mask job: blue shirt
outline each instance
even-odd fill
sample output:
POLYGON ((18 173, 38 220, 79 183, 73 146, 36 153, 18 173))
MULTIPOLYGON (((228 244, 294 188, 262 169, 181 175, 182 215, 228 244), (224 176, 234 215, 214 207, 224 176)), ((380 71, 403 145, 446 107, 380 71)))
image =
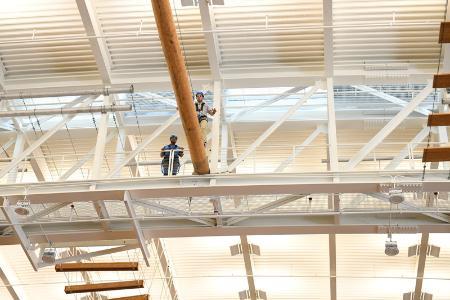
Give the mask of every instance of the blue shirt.
POLYGON ((179 157, 179 153, 184 151, 182 150, 177 150, 180 147, 177 145, 170 144, 165 146, 162 149, 162 151, 164 159, 169 159, 170 155, 170 150, 175 150, 174 153, 174 159, 178 159, 179 157))

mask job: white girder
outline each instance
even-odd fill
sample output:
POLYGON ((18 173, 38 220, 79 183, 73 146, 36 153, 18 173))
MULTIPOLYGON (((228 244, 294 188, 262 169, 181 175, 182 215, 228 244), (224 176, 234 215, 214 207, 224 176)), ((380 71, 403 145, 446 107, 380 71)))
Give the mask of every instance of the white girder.
POLYGON ((97 38, 92 36, 102 36, 103 34, 99 25, 96 14, 94 4, 93 6, 92 0, 76 0, 77 5, 87 36, 90 36, 89 41, 97 66, 103 82, 106 85, 110 85, 112 82, 111 66, 110 55, 106 45, 103 39, 97 38))
POLYGON ((270 127, 263 133, 235 160, 233 162, 228 168, 228 172, 231 172, 245 159, 268 137, 281 125, 290 117, 317 91, 318 87, 319 86, 315 85, 299 100, 278 120, 271 125, 273 126, 270 127))
POLYGON ((432 86, 430 82, 417 96, 413 99, 390 121, 363 147, 359 150, 345 166, 345 169, 350 170, 354 168, 377 146, 408 116, 432 91, 432 86))

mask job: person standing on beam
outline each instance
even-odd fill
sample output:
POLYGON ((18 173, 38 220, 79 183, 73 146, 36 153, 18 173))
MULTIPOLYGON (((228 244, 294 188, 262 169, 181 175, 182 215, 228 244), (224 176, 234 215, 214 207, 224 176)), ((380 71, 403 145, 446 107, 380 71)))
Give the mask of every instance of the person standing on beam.
POLYGON ((196 96, 195 107, 202 134, 204 145, 206 148, 207 140, 208 114, 212 116, 216 113, 216 109, 214 108, 210 108, 208 104, 204 101, 204 96, 203 92, 197 92, 195 96, 196 96))

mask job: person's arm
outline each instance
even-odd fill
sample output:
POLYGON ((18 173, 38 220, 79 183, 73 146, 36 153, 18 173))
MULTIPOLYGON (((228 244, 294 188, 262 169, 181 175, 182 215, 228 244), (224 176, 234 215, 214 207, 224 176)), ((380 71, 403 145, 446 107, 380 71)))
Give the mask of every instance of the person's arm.
POLYGON ((164 152, 165 154, 164 149, 165 151, 164 146, 162 149, 161 147, 160 157, 163 158, 164 156, 164 152))
POLYGON ((183 157, 184 153, 183 150, 185 149, 182 147, 178 147, 179 151, 179 153, 178 153, 180 157, 183 157))

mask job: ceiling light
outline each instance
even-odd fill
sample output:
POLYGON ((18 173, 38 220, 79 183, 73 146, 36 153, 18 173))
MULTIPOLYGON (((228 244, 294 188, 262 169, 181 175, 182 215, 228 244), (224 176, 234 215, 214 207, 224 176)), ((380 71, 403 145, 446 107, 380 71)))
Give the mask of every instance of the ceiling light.
POLYGON ((42 257, 42 261, 46 263, 52 264, 55 263, 56 255, 56 249, 54 248, 45 248, 42 257))
POLYGON ((399 254, 399 249, 396 241, 392 241, 392 235, 390 232, 388 235, 389 240, 385 242, 385 254, 388 256, 395 256, 399 254))
POLYGON ((16 214, 23 216, 26 216, 30 214, 30 201, 28 201, 26 195, 25 198, 23 200, 19 200, 16 204, 16 206, 14 210, 16 214))
POLYGON ((385 246, 385 254, 388 256, 395 256, 399 254, 399 251, 398 246, 396 241, 386 241, 385 246))
POLYGON ((404 201, 404 197, 403 193, 401 189, 390 189, 389 192, 389 199, 390 203, 395 204, 399 204, 403 202, 404 201))

